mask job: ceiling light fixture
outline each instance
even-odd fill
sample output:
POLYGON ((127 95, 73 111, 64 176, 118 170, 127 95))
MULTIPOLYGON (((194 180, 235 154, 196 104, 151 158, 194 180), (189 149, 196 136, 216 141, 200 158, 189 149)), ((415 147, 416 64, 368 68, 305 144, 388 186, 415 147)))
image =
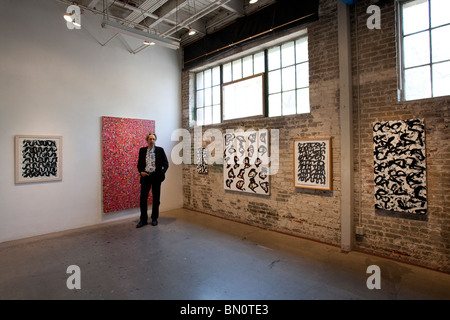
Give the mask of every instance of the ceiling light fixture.
POLYGON ((189 34, 191 36, 196 34, 196 31, 192 28, 190 28, 189 31, 188 35, 189 34))
POLYGON ((142 43, 147 46, 155 45, 155 42, 147 41, 147 40, 142 43))
POLYGON ((254 4, 258 2, 258 0, 250 0, 249 3, 250 4, 254 4))

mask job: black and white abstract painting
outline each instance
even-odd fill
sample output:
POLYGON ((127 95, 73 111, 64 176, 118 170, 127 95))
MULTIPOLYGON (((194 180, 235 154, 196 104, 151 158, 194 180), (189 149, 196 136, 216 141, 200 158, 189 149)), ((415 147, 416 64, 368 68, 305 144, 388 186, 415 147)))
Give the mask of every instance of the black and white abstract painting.
POLYGON ((331 143, 331 138, 325 138, 299 139, 294 139, 294 187, 327 190, 331 190, 331 161, 330 157, 331 143))
POLYGON ((30 136, 16 135, 15 140, 15 183, 41 182, 62 180, 62 136, 30 136))
POLYGON ((204 147, 201 147, 197 149, 197 159, 196 157, 197 172, 200 174, 208 174, 208 149, 204 147))
POLYGON ((245 132, 235 131, 224 134, 224 161, 223 165, 224 183, 224 189, 249 193, 266 195, 270 195, 269 172, 269 155, 268 130, 249 130, 245 132))
POLYGON ((374 162, 375 204, 375 208, 384 210, 409 213, 419 215, 425 215, 427 210, 426 167, 425 130, 423 119, 413 119, 411 120, 406 120, 375 122, 373 127, 374 162))

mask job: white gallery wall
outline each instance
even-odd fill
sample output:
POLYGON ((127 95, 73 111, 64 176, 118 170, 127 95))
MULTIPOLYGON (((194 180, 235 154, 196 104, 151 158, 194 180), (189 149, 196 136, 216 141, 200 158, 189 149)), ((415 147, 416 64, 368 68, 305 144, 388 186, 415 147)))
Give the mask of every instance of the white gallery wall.
POLYGON ((141 43, 137 39, 116 37, 103 46, 115 33, 101 28, 101 16, 86 12, 81 15, 82 30, 69 30, 63 18, 67 5, 54 0, 0 0, 0 149, 0 242, 96 224, 113 219, 140 215, 138 208, 115 213, 103 214, 102 206, 101 116, 156 120, 157 144, 165 149, 170 162, 170 167, 162 187, 161 212, 182 207, 181 167, 173 164, 170 159, 170 153, 175 143, 170 140, 172 132, 181 127, 179 51, 156 46, 152 46, 136 54, 129 53, 141 43), (63 137, 63 181, 35 183, 14 184, 14 135, 26 135, 57 135, 63 137))

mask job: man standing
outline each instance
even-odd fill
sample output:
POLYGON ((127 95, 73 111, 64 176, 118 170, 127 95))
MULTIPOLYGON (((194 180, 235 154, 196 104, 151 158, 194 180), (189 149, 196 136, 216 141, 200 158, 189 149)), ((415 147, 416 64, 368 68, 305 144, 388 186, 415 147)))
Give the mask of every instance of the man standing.
POLYGON ((147 202, 150 189, 152 190, 153 201, 151 218, 153 227, 158 224, 160 198, 161 184, 165 178, 165 173, 169 166, 167 158, 163 148, 154 145, 157 139, 156 133, 149 133, 146 137, 148 147, 144 147, 139 150, 139 155, 137 167, 140 174, 141 193, 140 196, 140 220, 136 227, 137 229, 147 225, 148 219, 148 209, 147 202))

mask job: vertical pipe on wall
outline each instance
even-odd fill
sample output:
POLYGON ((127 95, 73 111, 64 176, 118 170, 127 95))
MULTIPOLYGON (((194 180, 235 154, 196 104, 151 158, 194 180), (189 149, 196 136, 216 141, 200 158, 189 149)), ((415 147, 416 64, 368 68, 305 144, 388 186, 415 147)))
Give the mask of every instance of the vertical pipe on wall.
POLYGON ((338 0, 338 34, 339 56, 339 77, 340 99, 340 120, 341 142, 341 203, 340 207, 341 217, 341 251, 352 251, 353 217, 353 141, 352 136, 353 130, 352 111, 352 85, 351 62, 351 47, 350 18, 349 7, 344 3, 338 0))

